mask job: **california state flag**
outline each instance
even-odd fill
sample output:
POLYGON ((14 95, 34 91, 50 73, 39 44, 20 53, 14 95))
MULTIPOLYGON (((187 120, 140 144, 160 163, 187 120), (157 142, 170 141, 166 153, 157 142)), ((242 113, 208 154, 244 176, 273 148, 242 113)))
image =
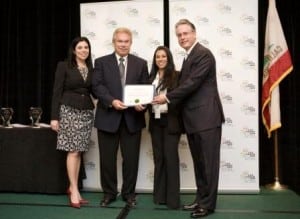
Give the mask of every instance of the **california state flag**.
POLYGON ((263 76, 262 83, 263 83, 262 90, 262 118, 269 137, 271 136, 271 132, 281 127, 280 109, 280 105, 279 84, 293 69, 293 67, 290 55, 285 39, 284 35, 279 18, 276 8, 276 4, 275 0, 269 0, 269 5, 267 17, 265 37, 264 60, 263 76))

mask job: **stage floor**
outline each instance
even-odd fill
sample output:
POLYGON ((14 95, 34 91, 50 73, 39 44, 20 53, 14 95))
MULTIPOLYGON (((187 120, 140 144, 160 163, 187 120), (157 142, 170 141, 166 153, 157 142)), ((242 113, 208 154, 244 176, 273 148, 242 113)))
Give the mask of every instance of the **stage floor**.
MULTIPOLYGON (((137 199, 138 205, 134 208, 126 212, 125 204, 120 197, 110 207, 104 208, 98 206, 103 194, 95 192, 83 192, 82 196, 90 201, 90 204, 84 206, 80 209, 76 209, 68 207, 68 200, 66 195, 56 195, 17 193, 0 193, 0 219, 20 219, 22 218, 39 219, 117 219, 175 219, 190 218, 190 212, 179 210, 168 210, 165 206, 152 204, 152 194, 138 194, 137 199)), ((214 214, 208 216, 207 218, 214 219, 293 219, 300 219, 300 196, 290 190, 278 191, 274 191, 261 188, 260 194, 253 194, 249 195, 245 194, 239 195, 222 194, 218 195, 218 201, 217 208, 214 214)), ((183 204, 192 202, 195 196, 191 194, 181 194, 181 200, 183 204)))

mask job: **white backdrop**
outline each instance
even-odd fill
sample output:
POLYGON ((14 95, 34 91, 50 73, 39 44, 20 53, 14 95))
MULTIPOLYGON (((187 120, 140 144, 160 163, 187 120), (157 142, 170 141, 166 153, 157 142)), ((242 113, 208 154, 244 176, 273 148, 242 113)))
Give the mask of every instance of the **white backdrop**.
MULTIPOLYGON (((216 58, 219 90, 225 113, 226 121, 223 127, 220 174, 219 192, 226 193, 255 193, 259 191, 258 154, 258 16, 258 0, 184 0, 180 1, 172 0, 169 2, 170 40, 170 48, 173 53, 177 68, 180 69, 184 52, 178 45, 174 30, 174 25, 180 18, 188 18, 196 25, 199 42, 211 49, 216 58)), ((163 1, 142 1, 111 2, 91 3, 81 4, 81 34, 88 37, 91 42, 93 59, 112 52, 112 34, 115 28, 122 26, 129 27, 133 32, 133 43, 131 52, 147 60, 150 71, 153 53, 156 47, 163 44, 164 29, 163 22, 163 1)), ((143 132, 137 186, 137 191, 152 192, 153 180, 153 161, 150 137, 146 128, 143 132)), ((88 178, 84 181, 84 189, 89 190, 101 190, 100 181, 99 156, 96 130, 93 130, 91 146, 89 152, 85 154, 85 166, 88 178)), ((182 136, 179 147, 180 159, 181 191, 188 191, 195 190, 194 173, 190 154, 185 136, 182 136)), ((118 163, 119 187, 121 183, 121 156, 119 155, 118 163)))
MULTIPOLYGON (((149 69, 152 63, 153 53, 157 46, 164 44, 163 39, 164 34, 163 17, 163 2, 159 0, 150 1, 131 1, 91 3, 81 4, 81 34, 88 37, 91 43, 93 59, 113 52, 112 39, 113 32, 117 27, 124 26, 130 28, 133 33, 133 43, 131 49, 131 53, 141 57, 147 60, 149 69)), ((152 191, 153 181, 153 162, 151 144, 149 135, 147 129, 143 129, 142 138, 139 169, 137 185, 137 191, 152 191)), ((84 182, 84 188, 87 190, 101 189, 100 181, 99 158, 97 136, 97 132, 94 128, 93 132, 91 146, 89 152, 85 154, 85 167, 87 174, 87 178, 84 182)), ((118 161, 118 175, 119 189, 121 184, 121 157, 119 152, 118 161)))
MULTIPOLYGON (((184 51, 178 45, 174 26, 177 21, 182 18, 187 18, 195 24, 197 31, 198 41, 205 46, 211 49, 215 56, 217 65, 217 74, 219 91, 224 109, 226 120, 223 129, 221 151, 221 158, 219 188, 219 192, 224 192, 255 193, 259 191, 258 146, 258 0, 212 0, 170 0, 169 8, 170 36, 170 48, 173 54, 179 70, 183 59, 184 51)), ((181 153, 181 162, 184 163, 188 170, 192 170, 192 163, 189 155, 183 147, 181 153)), ((191 179, 193 176, 191 171, 186 171, 183 179, 191 179)), ((189 188, 195 188, 191 180, 186 182, 190 184, 183 184, 189 188)))

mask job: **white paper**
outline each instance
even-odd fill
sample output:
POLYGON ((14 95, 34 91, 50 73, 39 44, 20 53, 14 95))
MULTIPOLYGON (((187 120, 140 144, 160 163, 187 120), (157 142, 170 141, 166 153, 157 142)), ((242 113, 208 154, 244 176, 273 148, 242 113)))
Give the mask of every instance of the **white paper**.
POLYGON ((154 95, 154 89, 155 89, 154 85, 151 84, 147 85, 125 85, 123 95, 123 103, 127 106, 131 106, 148 104, 152 102, 154 95))

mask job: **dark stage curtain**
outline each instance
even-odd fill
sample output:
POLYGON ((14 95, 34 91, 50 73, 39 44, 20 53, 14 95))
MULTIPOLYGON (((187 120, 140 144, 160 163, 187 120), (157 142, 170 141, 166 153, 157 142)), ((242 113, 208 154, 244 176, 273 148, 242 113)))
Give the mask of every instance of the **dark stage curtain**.
MULTIPOLYGON (((52 90, 55 68, 58 61, 65 59, 68 46, 72 38, 80 34, 80 3, 97 1, 71 0, 29 0, 25 1, 19 0, 2 0, 0 10, 1 15, 0 24, 1 29, 0 52, 0 107, 13 107, 15 111, 12 123, 29 124, 28 108, 32 106, 39 106, 43 108, 42 122, 49 122, 52 90)), ((297 85, 300 81, 299 69, 300 47, 298 43, 300 23, 298 21, 300 17, 300 0, 277 0, 277 7, 289 49, 293 58, 294 69, 292 73, 284 79, 280 86, 282 118, 283 127, 278 130, 279 153, 281 183, 286 184, 296 191, 300 193, 300 153, 299 138, 297 138, 297 126, 300 122, 299 107, 297 103, 300 101, 300 89, 297 85)), ((260 118, 259 123, 260 130, 259 134, 260 162, 260 185, 274 182, 274 167, 273 144, 272 139, 268 139, 260 118)), ((258 0, 259 4, 259 72, 261 76, 263 61, 265 25, 268 4, 268 0, 258 0)), ((167 36, 164 41, 168 45, 167 36)), ((257 113, 261 114, 259 108, 257 113)))
MULTIPOLYGON (((276 0, 277 9, 291 56, 293 61, 294 69, 280 84, 281 114, 282 127, 278 131, 279 170, 280 182, 288 186, 300 194, 300 140, 299 142, 297 127, 300 121, 300 105, 297 103, 300 102, 300 88, 299 84, 300 80, 299 70, 300 66, 300 46, 297 39, 299 39, 300 33, 300 23, 298 22, 300 17, 299 11, 300 7, 300 2, 296 0, 276 0)), ((268 139, 265 129, 262 124, 260 118, 260 136, 259 140, 260 164, 260 184, 263 185, 274 182, 274 138, 268 139)), ((259 1, 259 47, 260 73, 262 72, 263 66, 263 56, 266 18, 268 6, 268 0, 259 1)), ((260 75, 260 84, 262 83, 260 75)))
POLYGON ((6 107, 8 106, 14 109, 13 123, 18 123, 29 124, 28 109, 32 106, 40 106, 44 111, 42 117, 42 121, 48 122, 50 114, 51 95, 54 77, 54 73, 57 61, 65 59, 69 43, 74 36, 79 34, 79 23, 80 19, 79 14, 79 0, 48 0, 50 1, 34 0, 25 1, 19 0, 4 0, 0 9, 1 15, 1 19, 0 64, 1 79, 0 86, 0 107, 6 107))

